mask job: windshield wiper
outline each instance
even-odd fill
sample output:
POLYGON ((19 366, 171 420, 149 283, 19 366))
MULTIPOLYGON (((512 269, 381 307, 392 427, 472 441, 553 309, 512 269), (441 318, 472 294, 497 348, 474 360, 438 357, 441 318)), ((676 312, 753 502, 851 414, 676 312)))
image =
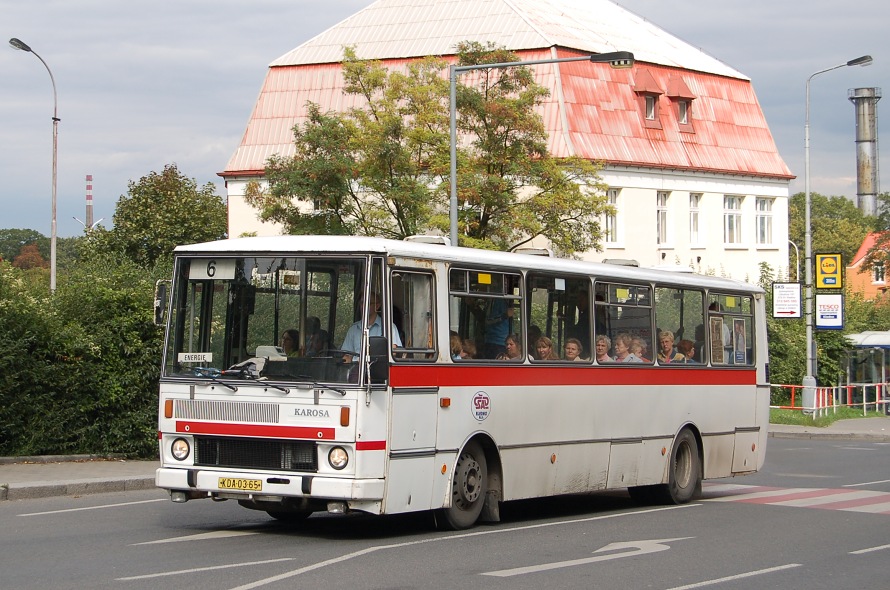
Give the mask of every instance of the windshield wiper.
POLYGON ((301 374, 290 375, 296 379, 300 379, 308 381, 314 388, 319 389, 329 389, 341 394, 341 396, 345 396, 347 392, 344 390, 334 386, 330 385, 322 384, 316 381, 315 378, 309 375, 301 374))

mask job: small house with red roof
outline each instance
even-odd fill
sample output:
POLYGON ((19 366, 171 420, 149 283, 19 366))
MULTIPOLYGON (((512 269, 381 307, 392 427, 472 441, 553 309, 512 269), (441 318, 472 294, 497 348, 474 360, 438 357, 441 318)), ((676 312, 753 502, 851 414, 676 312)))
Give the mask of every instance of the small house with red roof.
POLYGON ((861 293, 866 300, 874 300, 883 296, 887 289, 885 262, 877 262, 869 265, 866 260, 867 255, 875 246, 884 232, 872 232, 867 235, 850 264, 845 267, 847 285, 850 292, 861 293))

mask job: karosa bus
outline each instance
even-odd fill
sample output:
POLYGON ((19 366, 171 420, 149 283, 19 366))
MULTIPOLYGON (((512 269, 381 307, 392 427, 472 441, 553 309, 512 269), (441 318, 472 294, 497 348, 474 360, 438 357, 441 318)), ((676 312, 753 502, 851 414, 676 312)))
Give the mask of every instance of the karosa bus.
POLYGON ((763 292, 760 288, 722 278, 512 253, 484 251, 419 242, 336 236, 281 236, 243 238, 177 247, 170 294, 159 288, 158 317, 167 324, 159 403, 160 466, 155 481, 176 503, 198 498, 231 499, 282 520, 299 520, 316 511, 388 514, 434 509, 440 526, 456 529, 498 519, 501 501, 620 488, 642 501, 687 502, 700 490, 702 480, 753 472, 762 467, 767 435, 769 388, 763 292), (463 358, 449 347, 453 333, 483 352, 493 321, 518 339, 522 353, 515 359, 463 358), (667 330, 696 346, 689 362, 658 362, 659 335, 667 330), (570 338, 582 345, 580 360, 538 360, 533 354, 538 335, 547 336, 558 354, 570 338), (615 362, 617 342, 637 338, 639 363, 615 362), (283 331, 300 340, 289 355, 276 345, 283 331), (609 353, 596 360, 595 343, 608 337, 609 353), (341 350, 354 323, 358 336, 351 350, 341 350), (379 314, 374 326, 368 326, 369 307, 379 314))

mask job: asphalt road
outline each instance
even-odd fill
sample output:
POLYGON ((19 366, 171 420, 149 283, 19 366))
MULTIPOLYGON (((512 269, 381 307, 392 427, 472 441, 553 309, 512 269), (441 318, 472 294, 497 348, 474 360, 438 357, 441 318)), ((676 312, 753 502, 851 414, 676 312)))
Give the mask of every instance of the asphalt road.
POLYGON ((684 506, 638 507, 622 492, 509 503, 502 509, 502 522, 459 533, 436 532, 429 514, 384 517, 315 515, 299 527, 288 527, 230 502, 193 501, 183 505, 172 504, 161 491, 147 490, 0 502, 0 587, 5 588, 225 589, 344 588, 568 588, 684 590, 694 588, 737 589, 777 588, 792 589, 884 588, 890 584, 890 442, 770 439, 765 469, 757 475, 705 483, 703 499, 684 506))

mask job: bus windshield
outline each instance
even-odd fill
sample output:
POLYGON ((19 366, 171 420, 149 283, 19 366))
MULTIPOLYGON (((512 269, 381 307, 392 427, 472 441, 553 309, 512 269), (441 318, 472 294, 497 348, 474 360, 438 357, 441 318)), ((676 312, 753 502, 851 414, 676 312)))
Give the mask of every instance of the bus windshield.
POLYGON ((165 351, 164 377, 186 376, 212 379, 243 378, 287 381, 350 382, 358 371, 350 371, 358 360, 358 350, 341 351, 350 327, 362 318, 361 304, 364 295, 368 264, 368 258, 270 256, 266 257, 202 257, 177 259, 174 275, 174 289, 171 308, 170 332, 165 351))

